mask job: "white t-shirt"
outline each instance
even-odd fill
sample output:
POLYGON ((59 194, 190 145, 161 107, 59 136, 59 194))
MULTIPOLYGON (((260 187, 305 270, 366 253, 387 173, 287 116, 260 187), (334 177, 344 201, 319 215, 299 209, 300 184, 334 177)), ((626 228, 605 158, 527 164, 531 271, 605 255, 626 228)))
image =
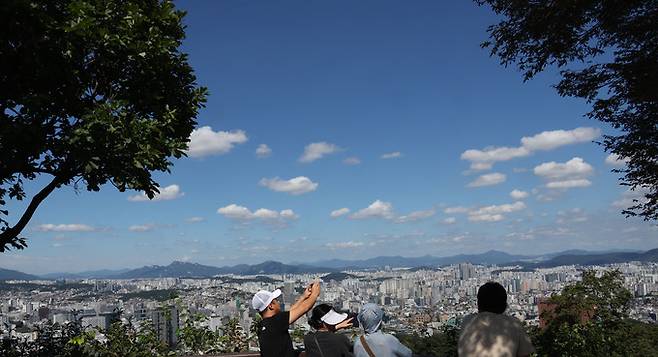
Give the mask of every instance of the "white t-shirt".
POLYGON ((513 317, 505 315, 488 312, 480 312, 473 317, 464 327, 460 336, 458 347, 459 356, 464 357, 511 357, 526 356, 535 351, 530 339, 520 321, 513 317))

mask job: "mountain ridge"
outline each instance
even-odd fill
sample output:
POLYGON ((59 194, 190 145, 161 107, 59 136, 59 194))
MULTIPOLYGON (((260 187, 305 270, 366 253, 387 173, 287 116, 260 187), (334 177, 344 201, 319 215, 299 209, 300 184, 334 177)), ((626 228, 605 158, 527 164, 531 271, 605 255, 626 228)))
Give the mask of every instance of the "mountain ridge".
POLYGON ((104 279, 172 278, 193 277, 210 277, 222 275, 253 275, 309 273, 313 274, 341 272, 347 270, 359 270, 388 267, 395 268, 415 268, 444 266, 465 262, 488 265, 518 265, 528 268, 540 268, 564 265, 599 265, 631 261, 658 262, 658 248, 646 251, 624 251, 590 252, 582 250, 563 251, 568 254, 555 253, 539 255, 515 255, 495 250, 491 250, 478 254, 461 254, 452 256, 438 257, 427 255, 419 257, 385 256, 361 260, 347 260, 335 259, 308 263, 286 264, 270 260, 257 264, 243 264, 219 267, 188 262, 174 261, 168 265, 151 265, 132 269, 110 270, 100 270, 77 273, 51 273, 40 276, 0 268, 0 280, 79 279, 91 278, 104 279))

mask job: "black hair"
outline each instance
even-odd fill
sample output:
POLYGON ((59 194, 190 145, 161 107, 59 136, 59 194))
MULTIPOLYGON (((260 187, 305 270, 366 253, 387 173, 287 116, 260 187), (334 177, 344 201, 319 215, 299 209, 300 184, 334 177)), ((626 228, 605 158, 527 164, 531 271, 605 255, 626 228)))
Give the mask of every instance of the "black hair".
POLYGON ((332 306, 327 304, 320 304, 315 307, 312 311, 311 317, 308 320, 309 325, 313 328, 317 330, 324 326, 324 322, 320 320, 324 315, 328 313, 332 308, 332 306))
POLYGON ((500 284, 496 282, 490 281, 481 286, 478 290, 477 297, 478 312, 489 312, 501 314, 507 309, 507 296, 505 288, 500 284))

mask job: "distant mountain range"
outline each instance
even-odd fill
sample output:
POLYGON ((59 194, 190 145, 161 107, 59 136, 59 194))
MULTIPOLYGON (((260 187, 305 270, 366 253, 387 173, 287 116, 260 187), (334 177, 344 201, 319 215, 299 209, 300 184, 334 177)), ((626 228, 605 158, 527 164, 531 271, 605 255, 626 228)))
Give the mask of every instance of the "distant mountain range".
MULTIPOLYGON (((633 261, 658 262, 658 248, 644 252, 625 251, 590 252, 581 250, 573 250, 536 256, 526 255, 514 255, 499 251, 492 250, 481 254, 459 255, 444 257, 425 256, 419 257, 403 257, 399 256, 379 257, 363 260, 327 260, 304 264, 287 264, 271 261, 253 265, 243 264, 227 267, 217 267, 193 263, 176 261, 166 266, 153 265, 134 269, 89 271, 80 273, 57 273, 47 274, 40 277, 12 270, 0 269, 0 280, 70 279, 96 278, 101 279, 124 279, 182 277, 210 277, 229 274, 240 275, 287 274, 308 273, 316 274, 327 273, 335 273, 347 270, 358 270, 388 267, 395 268, 403 267, 408 268, 435 267, 468 262, 474 264, 493 265, 520 265, 528 269, 569 265, 600 265, 633 261)), ((344 278, 346 276, 334 275, 334 277, 344 278)))
POLYGON ((500 264, 513 261, 518 261, 531 259, 537 256, 513 255, 499 251, 491 250, 481 254, 463 255, 465 254, 445 257, 436 257, 428 255, 417 257, 387 256, 371 258, 364 260, 344 260, 336 259, 314 262, 308 264, 314 266, 319 266, 341 270, 382 268, 386 266, 393 267, 441 266, 469 262, 475 264, 500 264))
POLYGON ((658 248, 643 252, 620 252, 596 254, 569 254, 559 255, 547 260, 534 263, 523 262, 518 263, 526 268, 547 268, 568 265, 579 265, 584 266, 599 265, 619 263, 634 261, 649 262, 658 262, 658 248))
POLYGON ((170 277, 209 277, 226 274, 245 275, 272 274, 322 273, 330 272, 333 269, 304 265, 289 265, 278 262, 270 261, 254 265, 242 264, 230 267, 216 267, 192 263, 176 261, 167 266, 147 266, 122 273, 115 276, 115 278, 122 279, 147 278, 170 277))
POLYGON ((0 280, 34 280, 41 279, 40 277, 33 275, 20 272, 20 271, 5 269, 0 268, 0 280))

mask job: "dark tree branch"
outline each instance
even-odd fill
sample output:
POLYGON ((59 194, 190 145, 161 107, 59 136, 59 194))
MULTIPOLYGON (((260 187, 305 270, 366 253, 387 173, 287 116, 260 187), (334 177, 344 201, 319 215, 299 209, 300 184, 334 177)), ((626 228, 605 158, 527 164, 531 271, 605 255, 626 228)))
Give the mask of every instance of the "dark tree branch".
POLYGON ((66 181, 62 177, 56 176, 53 180, 34 196, 23 214, 17 223, 13 226, 0 233, 0 248, 6 247, 12 243, 22 231, 30 220, 38 207, 45 198, 58 187, 66 181))

